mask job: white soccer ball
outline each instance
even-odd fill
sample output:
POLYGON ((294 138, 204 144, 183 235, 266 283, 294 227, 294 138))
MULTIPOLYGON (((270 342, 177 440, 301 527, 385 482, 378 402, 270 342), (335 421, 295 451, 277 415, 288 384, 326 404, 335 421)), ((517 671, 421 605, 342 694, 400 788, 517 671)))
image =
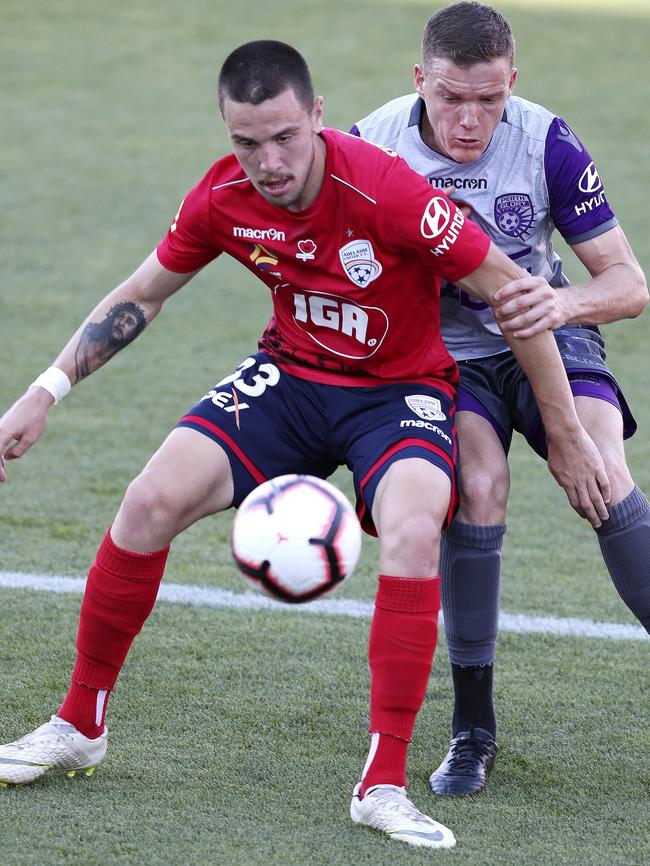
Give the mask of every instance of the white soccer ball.
POLYGON ((255 589, 289 603, 298 603, 312 600, 332 590, 349 576, 357 562, 361 548, 361 528, 353 508, 347 498, 330 483, 312 476, 292 474, 271 479, 253 490, 240 505, 233 525, 232 550, 235 561, 244 579, 255 589))

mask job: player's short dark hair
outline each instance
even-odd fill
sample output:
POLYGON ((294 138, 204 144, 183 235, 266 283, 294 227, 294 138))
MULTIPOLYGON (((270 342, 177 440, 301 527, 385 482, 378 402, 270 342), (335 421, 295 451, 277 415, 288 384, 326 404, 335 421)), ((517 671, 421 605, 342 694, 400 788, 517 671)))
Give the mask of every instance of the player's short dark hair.
POLYGON ((457 2, 442 8, 432 15, 424 29, 422 41, 422 60, 424 68, 435 58, 451 59, 458 67, 465 68, 480 63, 507 56, 514 65, 515 48, 514 39, 510 25, 503 15, 496 8, 477 2, 457 2))
POLYGON ((256 105, 279 95, 287 89, 293 89, 299 101, 307 110, 311 110, 314 102, 314 91, 308 66, 300 53, 288 44, 272 40, 257 40, 245 44, 234 50, 226 59, 220 71, 218 82, 218 92, 219 106, 222 112, 225 98, 241 103, 250 103, 256 105))

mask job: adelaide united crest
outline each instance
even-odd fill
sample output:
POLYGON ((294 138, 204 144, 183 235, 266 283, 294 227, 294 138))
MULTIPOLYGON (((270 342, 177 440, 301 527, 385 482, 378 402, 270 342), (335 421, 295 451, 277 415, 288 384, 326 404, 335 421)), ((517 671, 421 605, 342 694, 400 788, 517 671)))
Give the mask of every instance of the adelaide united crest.
POLYGON ((379 261, 375 258, 372 245, 369 240, 359 239, 348 243, 339 250, 340 259, 344 269, 351 281, 361 288, 365 287, 382 273, 382 267, 379 261))

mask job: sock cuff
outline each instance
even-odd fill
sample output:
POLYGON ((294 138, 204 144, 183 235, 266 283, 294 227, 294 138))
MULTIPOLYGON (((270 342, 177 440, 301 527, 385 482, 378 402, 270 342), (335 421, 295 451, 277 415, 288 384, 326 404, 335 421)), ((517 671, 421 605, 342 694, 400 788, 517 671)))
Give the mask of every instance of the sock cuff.
POLYGON ((105 689, 109 691, 113 690, 119 674, 120 669, 106 663, 85 658, 80 652, 78 652, 71 679, 73 683, 95 690, 105 689))
POLYGON ((375 607, 383 609, 403 613, 422 613, 437 612, 440 607, 440 579, 439 575, 429 578, 420 578, 398 577, 380 574, 378 588, 375 601, 375 607))
POLYGON ((98 550, 95 562, 98 567, 116 576, 133 580, 160 580, 166 561, 169 552, 170 546, 148 553, 142 553, 126 550, 117 546, 112 540, 109 528, 98 550))
POLYGON ((644 494, 636 484, 629 495, 620 502, 608 508, 609 516, 595 531, 599 535, 607 535, 628 527, 642 516, 650 511, 650 503, 644 494))
POLYGON ((483 525, 474 525, 461 522, 456 518, 446 530, 446 537, 448 542, 482 550, 499 549, 503 546, 503 540, 506 529, 506 524, 483 525))

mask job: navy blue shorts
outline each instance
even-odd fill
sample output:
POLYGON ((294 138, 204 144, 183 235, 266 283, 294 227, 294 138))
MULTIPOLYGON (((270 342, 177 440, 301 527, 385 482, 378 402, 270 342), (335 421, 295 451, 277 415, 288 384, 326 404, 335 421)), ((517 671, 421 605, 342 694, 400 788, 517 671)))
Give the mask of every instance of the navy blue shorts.
MULTIPOLYGON (((460 376, 456 411, 471 411, 484 417, 493 425, 507 455, 511 442, 513 429, 520 432, 540 457, 547 458, 547 448, 544 428, 530 383, 512 353, 506 352, 494 356, 458 361, 460 376)), ((554 333, 574 396, 586 396, 610 402, 622 413, 625 440, 633 435, 637 427, 621 388, 605 363, 604 342, 597 328, 565 326, 554 333)))
POLYGON ((451 480, 452 492, 447 520, 451 520, 458 504, 456 468, 457 446, 453 403, 444 393, 432 387, 419 384, 391 384, 369 387, 345 387, 322 384, 300 379, 283 371, 263 352, 245 358, 234 373, 221 380, 179 422, 179 426, 195 429, 217 442, 228 454, 234 479, 233 505, 237 507, 254 488, 268 479, 290 473, 311 474, 325 479, 344 463, 352 471, 357 502, 357 513, 366 532, 376 534, 371 516, 375 493, 380 479, 393 462, 410 457, 422 458, 441 468, 451 480))

